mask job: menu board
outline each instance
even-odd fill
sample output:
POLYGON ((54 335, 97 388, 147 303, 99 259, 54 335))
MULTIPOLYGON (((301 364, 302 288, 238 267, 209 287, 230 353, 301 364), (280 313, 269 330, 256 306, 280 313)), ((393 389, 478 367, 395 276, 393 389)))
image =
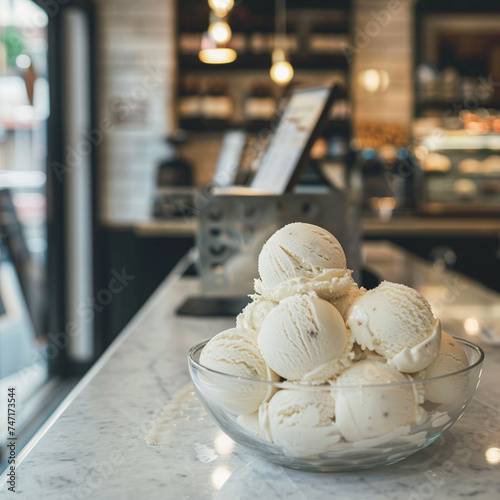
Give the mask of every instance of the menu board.
POLYGON ((329 110, 333 102, 335 86, 324 86, 311 88, 301 88, 293 91, 285 108, 283 114, 250 187, 259 191, 278 195, 283 194, 291 189, 296 182, 308 158, 308 154, 326 119, 329 110))
POLYGON ((246 138, 246 132, 239 130, 232 130, 226 132, 223 137, 220 155, 218 160, 213 178, 213 185, 220 188, 225 188, 234 184, 241 156, 245 146, 246 138))

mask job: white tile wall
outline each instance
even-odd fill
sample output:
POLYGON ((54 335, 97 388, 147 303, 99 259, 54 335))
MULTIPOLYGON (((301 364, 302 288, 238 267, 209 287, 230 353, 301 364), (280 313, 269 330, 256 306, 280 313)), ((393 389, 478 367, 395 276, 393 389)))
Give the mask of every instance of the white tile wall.
POLYGON ((116 225, 127 224, 149 217, 155 187, 156 163, 165 153, 163 138, 171 127, 171 116, 173 89, 175 73, 174 30, 174 0, 98 0, 99 104, 100 119, 109 118, 113 121, 112 130, 106 134, 100 153, 101 218, 104 223, 116 225))
POLYGON ((353 57, 352 66, 352 93, 354 105, 354 122, 366 121, 382 123, 395 123, 408 126, 413 113, 413 16, 412 12, 414 7, 412 0, 354 0, 354 23, 364 34, 371 29, 375 34, 376 28, 372 25, 368 27, 366 23, 373 22, 376 18, 373 12, 378 14, 382 11, 387 11, 390 6, 393 12, 385 26, 380 28, 378 35, 369 37, 369 42, 365 48, 361 48, 353 57), (367 69, 385 70, 389 73, 390 81, 389 86, 385 92, 369 93, 358 83, 358 74, 367 69))

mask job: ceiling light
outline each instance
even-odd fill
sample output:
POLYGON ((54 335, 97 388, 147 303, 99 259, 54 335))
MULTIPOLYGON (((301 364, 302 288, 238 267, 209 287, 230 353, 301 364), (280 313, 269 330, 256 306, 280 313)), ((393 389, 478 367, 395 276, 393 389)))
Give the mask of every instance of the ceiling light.
POLYGON ((214 12, 217 16, 222 17, 226 16, 233 7, 234 5, 234 0, 207 0, 210 7, 214 12))
POLYGON ((285 50, 287 45, 286 42, 286 0, 276 0, 275 7, 275 34, 274 49, 272 55, 272 65, 270 69, 270 75, 272 80, 276 83, 283 86, 287 85, 293 79, 294 73, 293 67, 288 60, 285 50))
POLYGON ((211 38, 218 44, 224 45, 229 41, 232 35, 231 29, 228 23, 224 21, 217 21, 211 23, 208 29, 208 33, 211 38))
POLYGON ((271 79, 275 82, 280 85, 286 85, 292 80, 294 75, 294 71, 292 65, 288 62, 285 54, 283 50, 279 49, 275 49, 273 52, 273 63, 270 72, 271 79))
POLYGON ((203 63, 210 64, 225 64, 233 62, 237 57, 237 53, 233 49, 227 48, 215 48, 213 49, 204 49, 200 50, 199 54, 199 58, 203 63))
POLYGON ((225 64, 233 62, 237 57, 236 51, 230 48, 223 47, 219 47, 215 41, 209 35, 207 31, 202 35, 201 49, 199 53, 199 58, 203 63, 210 64, 225 64))

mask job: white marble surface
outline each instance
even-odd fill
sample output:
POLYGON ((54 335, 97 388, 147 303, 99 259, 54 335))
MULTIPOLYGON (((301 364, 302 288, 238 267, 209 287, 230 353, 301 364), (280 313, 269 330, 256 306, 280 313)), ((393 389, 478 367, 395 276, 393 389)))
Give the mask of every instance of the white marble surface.
MULTIPOLYGON (((329 498, 344 499, 452 499, 469 497, 482 500, 500 498, 500 348, 486 345, 482 340, 480 330, 484 323, 493 328, 500 325, 500 297, 450 273, 439 273, 420 261, 406 258, 402 253, 372 244, 368 246, 368 263, 385 278, 413 284, 428 294, 434 307, 439 309, 446 329, 482 345, 486 352, 483 379, 475 399, 461 420, 432 445, 397 464, 360 473, 322 474, 293 471, 273 465, 252 455, 221 433, 201 406, 190 385, 186 357, 191 345, 233 324, 232 320, 179 318, 173 314, 175 307, 199 289, 196 279, 170 276, 70 397, 49 428, 45 429, 23 456, 17 472, 18 498, 57 499, 215 499, 220 500, 277 499, 308 500, 329 498), (479 333, 467 335, 463 328, 464 320, 478 319, 479 333)), ((10 498, 5 483, 0 480, 0 498, 10 498)))

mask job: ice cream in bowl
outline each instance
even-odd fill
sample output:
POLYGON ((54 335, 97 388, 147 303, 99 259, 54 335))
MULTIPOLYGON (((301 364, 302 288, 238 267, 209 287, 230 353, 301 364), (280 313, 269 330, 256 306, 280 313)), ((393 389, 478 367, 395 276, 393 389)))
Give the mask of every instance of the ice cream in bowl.
POLYGON ((369 292, 357 286, 347 268, 343 250, 335 237, 323 229, 309 224, 295 223, 281 228, 265 243, 259 258, 259 274, 253 300, 236 319, 236 325, 193 347, 187 358, 194 387, 205 408, 222 430, 239 443, 271 461, 292 468, 316 471, 350 471, 394 463, 432 443, 463 414, 479 383, 484 355, 481 349, 468 341, 452 337, 443 331, 425 298, 415 290, 400 284, 384 282, 369 292))

